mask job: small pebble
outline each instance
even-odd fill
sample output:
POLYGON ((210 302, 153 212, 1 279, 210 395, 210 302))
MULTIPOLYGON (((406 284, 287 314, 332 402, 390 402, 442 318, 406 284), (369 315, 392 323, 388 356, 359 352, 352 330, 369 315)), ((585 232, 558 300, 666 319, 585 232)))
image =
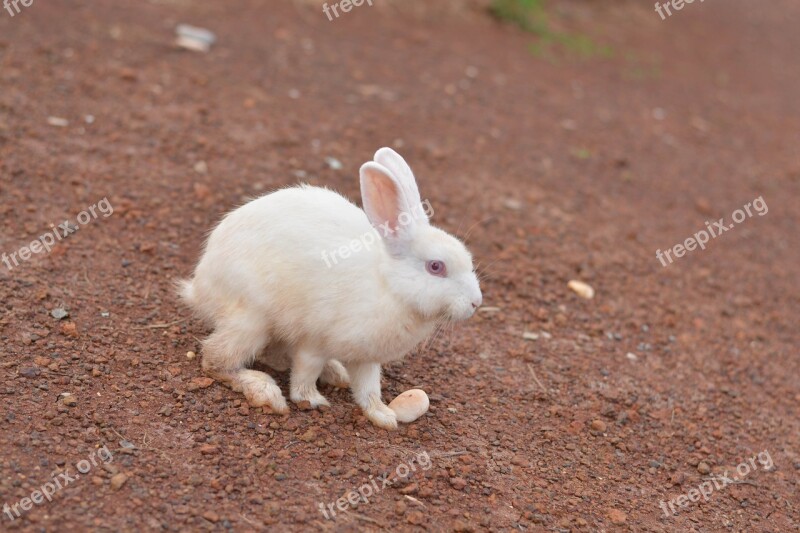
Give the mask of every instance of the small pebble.
POLYGON ((601 420, 597 419, 592 421, 591 425, 591 429, 595 431, 601 432, 605 432, 607 428, 607 426, 605 422, 601 420))
POLYGON ((34 378, 41 374, 41 370, 35 367, 24 367, 19 370, 19 375, 26 378, 34 378))
POLYGON ((201 160, 196 163, 193 167, 194 170, 199 174, 207 174, 208 170, 208 167, 206 162, 201 160))
POLYGON ((61 401, 63 405, 70 407, 76 406, 78 402, 76 397, 70 393, 63 393, 61 396, 61 401))
POLYGON ((594 297, 595 293, 594 289, 589 285, 581 281, 576 280, 572 280, 568 282, 568 287, 572 290, 579 296, 586 299, 591 299, 594 297))
POLYGON ((56 308, 50 311, 51 317, 61 320, 61 319, 69 317, 69 312, 66 310, 62 308, 56 308))
POLYGON ((47 123, 52 126, 61 127, 65 127, 69 125, 69 120, 59 117, 51 116, 47 118, 47 123))
POLYGON ((309 443, 317 439, 317 433, 314 429, 310 429, 303 434, 304 435, 299 436, 299 439, 305 442, 309 443))
POLYGON ((128 479, 127 475, 123 473, 118 473, 111 478, 110 482, 113 489, 118 490, 125 484, 128 479))
POLYGON ((409 423, 415 421, 427 412, 429 407, 429 399, 426 393, 420 389, 412 389, 402 393, 395 398, 388 406, 397 416, 398 422, 409 423))
POLYGON ((78 338, 79 336, 75 322, 62 322, 60 328, 62 334, 68 337, 74 338, 78 338))
POLYGON ((203 52, 208 52, 216 40, 216 36, 210 31, 203 28, 196 27, 185 24, 179 24, 176 28, 177 37, 175 42, 177 46, 194 51, 203 52))
POLYGON ((467 487, 468 484, 466 480, 460 477, 454 477, 449 479, 451 486, 457 490, 462 490, 467 487))
POLYGON ((711 469, 709 465, 705 462, 701 462, 697 465, 697 469, 699 473, 705 475, 710 473, 711 469))
POLYGON ((188 360, 192 360, 195 359, 196 355, 197 354, 193 351, 189 351, 186 353, 186 357, 188 360))
POLYGON ((213 378, 205 377, 197 377, 192 379, 191 379, 187 388, 189 392, 210 387, 214 382, 213 378))
POLYGON ((612 509, 608 511, 608 516, 612 523, 616 525, 621 525, 625 523, 627 518, 626 513, 616 509, 612 509))
POLYGON ((325 160, 327 164, 331 169, 335 170, 339 170, 343 168, 343 166, 341 162, 335 158, 331 157, 326 157, 325 160))

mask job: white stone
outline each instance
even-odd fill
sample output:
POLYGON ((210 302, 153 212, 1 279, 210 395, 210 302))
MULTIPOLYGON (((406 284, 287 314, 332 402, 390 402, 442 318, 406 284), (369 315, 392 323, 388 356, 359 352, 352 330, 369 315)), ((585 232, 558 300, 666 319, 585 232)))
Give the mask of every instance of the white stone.
POLYGON ((396 415, 399 422, 408 423, 415 421, 427 412, 429 407, 429 399, 426 393, 420 389, 412 389, 402 393, 395 398, 388 406, 396 415))
POLYGON ((572 280, 568 282, 568 287, 581 297, 587 299, 591 299, 594 297, 595 293, 594 289, 589 285, 581 281, 576 280, 572 280))

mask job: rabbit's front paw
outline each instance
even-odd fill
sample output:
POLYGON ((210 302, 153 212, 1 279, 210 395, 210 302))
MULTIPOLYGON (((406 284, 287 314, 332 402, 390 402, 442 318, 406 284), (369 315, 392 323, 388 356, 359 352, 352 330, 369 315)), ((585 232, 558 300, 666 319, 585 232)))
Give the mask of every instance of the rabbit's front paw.
POLYGON ((282 394, 278 391, 273 391, 269 389, 253 390, 249 395, 245 394, 249 404, 254 407, 268 406, 273 411, 278 414, 289 414, 289 408, 282 394))
POLYGON ((378 404, 373 403, 365 413, 368 419, 375 425, 382 428, 392 430, 396 429, 398 424, 397 422, 396 415, 392 410, 382 403, 378 404))
POLYGON ((249 404, 253 407, 267 406, 274 412, 280 414, 289 414, 289 409, 280 389, 272 377, 263 372, 247 369, 241 369, 233 372, 210 372, 215 378, 227 383, 234 391, 243 392, 249 404))
POLYGON ((291 390, 290 397, 293 402, 297 404, 302 404, 307 401, 307 407, 314 408, 324 406, 329 407, 330 405, 326 398, 314 387, 302 387, 291 390))

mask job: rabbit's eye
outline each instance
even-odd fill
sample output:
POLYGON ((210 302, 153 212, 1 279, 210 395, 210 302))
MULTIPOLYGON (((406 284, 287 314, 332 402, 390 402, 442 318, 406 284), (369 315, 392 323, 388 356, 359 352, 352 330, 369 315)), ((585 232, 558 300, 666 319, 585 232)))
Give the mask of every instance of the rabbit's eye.
POLYGON ((444 262, 437 260, 431 260, 426 263, 426 269, 428 273, 435 276, 444 277, 446 276, 446 266, 444 262))

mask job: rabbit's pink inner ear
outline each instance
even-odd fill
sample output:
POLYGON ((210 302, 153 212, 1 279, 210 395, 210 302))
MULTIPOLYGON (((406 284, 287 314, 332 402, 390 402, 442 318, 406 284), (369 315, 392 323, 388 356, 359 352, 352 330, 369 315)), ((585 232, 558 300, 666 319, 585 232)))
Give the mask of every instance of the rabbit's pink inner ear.
POLYGON ((362 168, 362 175, 361 184, 364 209, 372 225, 385 237, 386 230, 396 231, 399 225, 399 210, 400 193, 394 181, 376 165, 365 164, 362 168))

